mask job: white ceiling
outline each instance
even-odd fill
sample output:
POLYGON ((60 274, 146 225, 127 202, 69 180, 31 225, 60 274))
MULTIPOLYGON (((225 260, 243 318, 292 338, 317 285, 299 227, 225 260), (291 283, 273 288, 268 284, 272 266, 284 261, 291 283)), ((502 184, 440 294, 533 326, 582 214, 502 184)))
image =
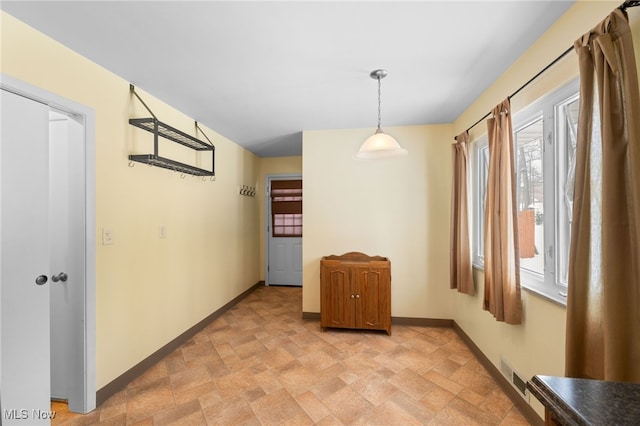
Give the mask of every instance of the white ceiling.
POLYGON ((258 1, 4 1, 0 3, 2 9, 262 157, 301 155, 301 131, 308 130, 377 127, 377 82, 368 76, 373 69, 384 68, 390 73, 382 82, 382 127, 452 122, 554 22, 574 1, 377 1, 334 2, 330 1, 258 1))

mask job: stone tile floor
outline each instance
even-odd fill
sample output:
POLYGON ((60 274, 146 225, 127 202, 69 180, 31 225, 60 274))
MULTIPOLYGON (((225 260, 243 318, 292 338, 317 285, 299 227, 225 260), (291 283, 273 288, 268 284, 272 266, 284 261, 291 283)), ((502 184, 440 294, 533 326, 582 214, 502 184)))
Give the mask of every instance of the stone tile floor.
POLYGON ((390 337, 385 333, 342 330, 320 331, 319 322, 301 320, 301 287, 260 287, 188 341, 89 414, 79 415, 65 411, 64 405, 53 405, 52 409, 58 411, 52 425, 313 425, 529 425, 527 421, 481 365, 453 329, 394 325, 390 337))

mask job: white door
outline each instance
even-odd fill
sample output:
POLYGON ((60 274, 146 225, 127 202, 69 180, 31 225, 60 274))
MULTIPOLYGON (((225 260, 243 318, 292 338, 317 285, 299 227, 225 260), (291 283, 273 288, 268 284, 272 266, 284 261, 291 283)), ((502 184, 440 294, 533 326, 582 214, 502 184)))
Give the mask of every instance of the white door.
POLYGON ((268 285, 276 285, 302 286, 302 237, 273 237, 271 236, 269 240, 269 246, 268 285))
POLYGON ((70 313, 74 309, 71 300, 74 288, 79 284, 75 280, 77 274, 69 273, 67 262, 69 258, 67 254, 69 243, 69 196, 68 183, 69 163, 68 159, 69 145, 69 133, 68 116, 51 110, 49 115, 50 177, 50 221, 51 225, 50 236, 51 270, 58 280, 50 283, 50 333, 51 339, 51 398, 58 400, 69 400, 69 379, 74 367, 65 361, 73 355, 74 339, 70 329, 72 322, 70 313))
POLYGON ((51 347, 51 398, 68 401, 70 411, 84 412, 84 364, 82 355, 84 351, 84 322, 85 272, 84 243, 85 239, 84 194, 84 145, 82 117, 74 116, 52 110, 49 114, 49 156, 50 172, 49 176, 50 242, 50 262, 52 275, 57 281, 50 281, 50 297, 51 321, 50 325, 51 347))
MULTIPOLYGON (((285 208, 278 212, 278 204, 288 204, 302 203, 302 193, 301 188, 302 180, 300 176, 267 177, 267 236, 268 246, 267 285, 279 285, 302 286, 302 211, 295 208, 296 213, 285 208), (293 188, 290 190, 291 194, 287 194, 288 188, 281 188, 281 197, 274 197, 275 191, 274 186, 281 182, 300 182, 300 191, 293 188)), ((290 186, 298 186, 294 183, 290 186)))
POLYGON ((25 425, 49 424, 50 398, 50 345, 49 324, 50 318, 49 295, 51 280, 51 273, 49 261, 49 180, 48 123, 49 108, 44 105, 0 89, 0 143, 0 261, 1 327, 0 340, 2 425, 20 424, 25 425))

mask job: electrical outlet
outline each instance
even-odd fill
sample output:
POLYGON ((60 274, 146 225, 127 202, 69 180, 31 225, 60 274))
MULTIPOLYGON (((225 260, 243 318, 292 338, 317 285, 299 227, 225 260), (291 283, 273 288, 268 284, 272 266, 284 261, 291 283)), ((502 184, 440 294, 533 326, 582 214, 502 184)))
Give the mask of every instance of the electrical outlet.
POLYGON ((108 228, 103 228, 102 231, 102 244, 105 245, 112 245, 113 243, 113 233, 112 229, 108 228))

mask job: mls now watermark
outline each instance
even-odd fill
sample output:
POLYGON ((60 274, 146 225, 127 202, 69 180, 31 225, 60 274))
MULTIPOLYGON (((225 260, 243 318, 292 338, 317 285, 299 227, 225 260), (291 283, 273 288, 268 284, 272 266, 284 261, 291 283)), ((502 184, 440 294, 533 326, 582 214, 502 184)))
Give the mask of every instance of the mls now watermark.
POLYGON ((3 409, 3 419, 10 420, 35 420, 54 419, 56 415, 56 411, 49 411, 37 409, 3 409))

